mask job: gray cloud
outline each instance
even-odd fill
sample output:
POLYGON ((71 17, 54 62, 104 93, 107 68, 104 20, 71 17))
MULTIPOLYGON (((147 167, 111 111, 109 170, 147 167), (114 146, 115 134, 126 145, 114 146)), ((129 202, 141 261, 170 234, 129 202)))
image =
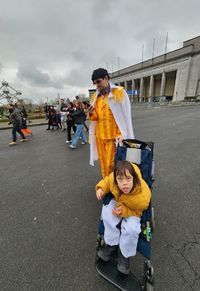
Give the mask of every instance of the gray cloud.
POLYGON ((56 81, 52 80, 48 74, 49 73, 42 72, 42 70, 33 66, 34 65, 26 64, 24 65, 20 65, 18 69, 17 76, 20 79, 28 83, 32 86, 44 87, 48 88, 49 87, 53 87, 58 89, 62 89, 63 87, 63 86, 58 80, 56 81))
POLYGON ((108 67, 109 71, 117 70, 119 56, 120 60, 120 68, 141 62, 141 54, 142 44, 144 44, 144 60, 152 57, 152 51, 153 40, 155 37, 155 56, 164 53, 166 33, 168 32, 168 51, 179 48, 184 40, 197 36, 199 32, 200 22, 199 16, 200 2, 195 0, 185 0, 183 5, 182 0, 170 0, 166 1, 154 0, 143 0, 139 1, 133 0, 86 0, 82 1, 60 0, 43 0, 39 1, 29 0, 20 0, 20 6, 18 1, 8 0, 0 0, 0 34, 1 38, 0 61, 0 80, 5 79, 14 84, 19 90, 23 90, 26 96, 32 98, 38 98, 45 95, 54 94, 59 90, 66 95, 78 94, 80 90, 91 86, 91 72, 98 67, 108 67))

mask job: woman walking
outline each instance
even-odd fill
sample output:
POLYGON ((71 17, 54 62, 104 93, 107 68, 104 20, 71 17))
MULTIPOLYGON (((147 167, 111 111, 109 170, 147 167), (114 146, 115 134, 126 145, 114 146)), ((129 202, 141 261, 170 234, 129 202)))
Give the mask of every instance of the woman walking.
POLYGON ((76 104, 76 111, 73 111, 75 112, 71 114, 69 113, 73 118, 74 116, 74 121, 76 125, 76 131, 74 136, 72 140, 72 142, 70 146, 73 150, 74 149, 77 147, 78 140, 81 138, 82 141, 81 144, 85 144, 87 143, 87 139, 84 133, 83 129, 83 125, 85 121, 85 114, 84 110, 83 105, 80 101, 76 101, 75 106, 76 104))
POLYGON ((74 111, 74 106, 72 102, 69 102, 67 112, 67 138, 66 142, 67 144, 71 142, 71 129, 72 127, 75 134, 76 131, 76 127, 74 123, 74 119, 73 115, 74 111))

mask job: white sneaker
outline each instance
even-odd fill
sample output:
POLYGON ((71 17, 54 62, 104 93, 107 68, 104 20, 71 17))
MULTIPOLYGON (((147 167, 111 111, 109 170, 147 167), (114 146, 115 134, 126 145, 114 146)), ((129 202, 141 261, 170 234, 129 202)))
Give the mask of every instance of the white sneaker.
POLYGON ((69 145, 70 148, 75 149, 76 147, 75 146, 71 144, 72 145, 69 145))
POLYGON ((82 146, 83 145, 87 144, 87 142, 81 142, 82 146))
POLYGON ((18 143, 13 141, 9 143, 10 146, 17 145, 17 144, 18 143))
POLYGON ((66 144, 70 143, 72 141, 70 140, 71 141, 66 140, 66 144))

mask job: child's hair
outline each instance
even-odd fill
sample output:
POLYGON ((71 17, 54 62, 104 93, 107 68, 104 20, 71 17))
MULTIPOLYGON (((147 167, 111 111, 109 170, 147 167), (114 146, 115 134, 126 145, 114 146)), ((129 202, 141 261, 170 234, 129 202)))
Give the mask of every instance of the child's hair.
POLYGON ((132 164, 128 161, 118 161, 116 165, 115 164, 114 173, 114 178, 116 185, 117 183, 116 177, 119 176, 125 175, 126 177, 126 171, 127 169, 133 178, 133 189, 132 187, 131 192, 136 186, 141 187, 141 184, 138 176, 132 164))
POLYGON ((71 107, 72 109, 74 106, 73 101, 72 103, 70 100, 69 104, 71 107))
POLYGON ((79 107, 81 109, 83 109, 83 105, 81 101, 77 100, 76 103, 79 107))

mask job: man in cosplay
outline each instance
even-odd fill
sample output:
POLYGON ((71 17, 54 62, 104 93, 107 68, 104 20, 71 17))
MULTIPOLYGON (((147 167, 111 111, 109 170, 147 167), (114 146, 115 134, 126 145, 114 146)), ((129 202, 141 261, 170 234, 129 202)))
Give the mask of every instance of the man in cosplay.
POLYGON ((100 68, 93 71, 92 78, 93 83, 96 87, 96 91, 91 98, 91 105, 88 110, 89 112, 88 116, 90 121, 90 164, 94 166, 94 161, 99 159, 101 168, 102 176, 104 177, 109 175, 113 171, 114 167, 115 145, 116 141, 120 142, 124 139, 133 139, 134 137, 131 114, 131 107, 129 98, 123 87, 116 86, 109 81, 110 77, 106 69, 100 68))

